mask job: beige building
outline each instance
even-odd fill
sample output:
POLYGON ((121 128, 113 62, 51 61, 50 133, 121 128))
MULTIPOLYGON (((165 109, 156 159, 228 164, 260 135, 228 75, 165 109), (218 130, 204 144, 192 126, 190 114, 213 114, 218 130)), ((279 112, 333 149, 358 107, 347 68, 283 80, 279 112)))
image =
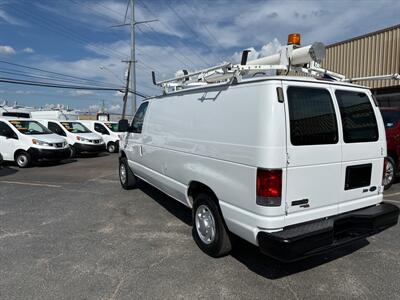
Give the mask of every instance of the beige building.
MULTIPOLYGON (((400 73, 400 24, 394 26, 339 42, 327 46, 327 50, 326 57, 323 63, 323 67, 336 72, 343 74, 348 78, 363 77, 368 76, 392 74, 393 73, 400 73)), ((381 106, 396 106, 400 107, 400 80, 378 80, 376 81, 359 81, 357 84, 365 85, 371 88, 376 96, 381 106)))

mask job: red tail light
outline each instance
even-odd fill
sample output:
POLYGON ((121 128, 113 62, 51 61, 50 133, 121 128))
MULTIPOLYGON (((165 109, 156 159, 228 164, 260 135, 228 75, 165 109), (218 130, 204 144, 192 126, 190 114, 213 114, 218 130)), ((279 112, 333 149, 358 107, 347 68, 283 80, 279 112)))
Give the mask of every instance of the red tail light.
POLYGON ((257 196, 257 204, 267 206, 280 206, 281 202, 282 182, 282 170, 270 170, 258 169, 257 172, 256 190, 257 196))

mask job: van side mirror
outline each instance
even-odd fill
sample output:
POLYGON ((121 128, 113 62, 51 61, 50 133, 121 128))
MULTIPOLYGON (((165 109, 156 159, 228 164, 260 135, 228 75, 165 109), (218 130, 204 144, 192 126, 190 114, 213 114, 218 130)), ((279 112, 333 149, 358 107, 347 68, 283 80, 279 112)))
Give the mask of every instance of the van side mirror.
POLYGON ((119 119, 118 126, 118 131, 121 132, 130 132, 131 130, 128 120, 124 119, 120 120, 119 119))

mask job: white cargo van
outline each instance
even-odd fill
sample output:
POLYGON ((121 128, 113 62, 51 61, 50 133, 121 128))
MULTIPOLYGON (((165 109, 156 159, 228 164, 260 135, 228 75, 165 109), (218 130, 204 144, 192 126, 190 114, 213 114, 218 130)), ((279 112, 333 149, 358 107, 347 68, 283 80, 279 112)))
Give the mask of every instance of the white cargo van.
POLYGON ((303 57, 318 55, 320 44, 306 49, 288 47, 277 56, 263 58, 267 65, 249 64, 243 58, 241 65, 225 65, 198 72, 157 83, 164 88, 165 95, 149 99, 140 105, 130 127, 125 120, 120 121, 120 130, 129 132, 121 142, 119 170, 121 186, 127 190, 136 186, 137 178, 144 180, 193 210, 193 237, 200 248, 206 253, 215 257, 227 254, 231 248, 231 232, 261 248, 262 253, 284 261, 291 261, 319 253, 376 233, 398 223, 399 208, 383 201, 382 178, 386 153, 385 131, 380 112, 370 92, 367 88, 326 76, 335 73, 314 67, 305 70, 303 57), (245 78, 241 75, 271 70, 271 63, 279 70, 292 70, 296 63, 300 65, 296 70, 318 72, 317 78, 280 76, 245 78), (287 66, 282 60, 288 52, 291 58, 287 66), (167 90, 170 81, 172 91, 167 90))
POLYGON ((66 140, 63 138, 53 133, 37 121, 30 119, 16 119, 0 118, 0 153, 2 154, 4 161, 14 161, 19 167, 24 168, 29 167, 33 161, 44 160, 57 160, 59 161, 70 157, 71 151, 66 140))
POLYGON ((97 134, 91 131, 79 121, 67 121, 45 120, 38 120, 52 132, 61 136, 65 137, 67 141, 70 146, 72 152, 71 156, 73 157, 81 153, 93 153, 97 154, 105 151, 106 147, 104 142, 102 138, 97 134))
POLYGON ((92 131, 100 135, 103 139, 106 145, 107 151, 111 153, 119 152, 119 145, 120 138, 124 134, 118 131, 118 123, 114 122, 105 121, 91 120, 81 120, 79 121, 92 131))

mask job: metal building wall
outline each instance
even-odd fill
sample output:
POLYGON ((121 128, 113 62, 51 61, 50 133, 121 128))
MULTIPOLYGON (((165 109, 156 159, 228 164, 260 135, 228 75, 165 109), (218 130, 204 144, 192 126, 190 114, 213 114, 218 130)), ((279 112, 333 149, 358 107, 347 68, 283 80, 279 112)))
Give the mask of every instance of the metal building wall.
MULTIPOLYGON (((399 25, 349 40, 334 44, 327 47, 326 57, 323 63, 323 67, 339 73, 345 74, 349 78, 397 73, 400 73, 400 23, 399 25)), ((378 81, 361 81, 356 83, 373 88, 380 88, 392 86, 400 86, 400 82, 393 80, 380 80, 378 81)))

